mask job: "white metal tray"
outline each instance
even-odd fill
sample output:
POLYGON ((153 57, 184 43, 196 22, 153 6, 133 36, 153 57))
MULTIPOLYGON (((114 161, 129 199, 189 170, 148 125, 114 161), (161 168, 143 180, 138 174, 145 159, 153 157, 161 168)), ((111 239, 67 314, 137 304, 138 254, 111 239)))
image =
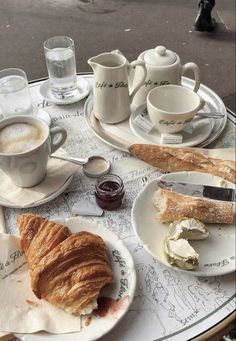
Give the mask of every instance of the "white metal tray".
MULTIPOLYGON (((84 107, 84 111, 87 123, 97 137, 105 143, 115 148, 123 151, 127 151, 130 145, 136 143, 144 143, 144 140, 136 136, 131 130, 129 124, 129 118, 125 121, 118 124, 108 125, 101 122, 94 116, 93 109, 93 93, 88 98, 86 102, 84 107)), ((215 111, 220 111, 226 115, 221 119, 214 120, 214 125, 210 134, 203 142, 195 147, 204 147, 208 145, 218 138, 223 131, 225 127, 227 120, 227 111, 225 106, 223 102, 219 96, 212 90, 204 85, 202 83, 198 91, 199 96, 205 100, 206 104, 202 111, 208 112, 215 111)), ((182 85, 188 88, 192 89, 193 87, 194 81, 186 77, 182 77, 182 85)))

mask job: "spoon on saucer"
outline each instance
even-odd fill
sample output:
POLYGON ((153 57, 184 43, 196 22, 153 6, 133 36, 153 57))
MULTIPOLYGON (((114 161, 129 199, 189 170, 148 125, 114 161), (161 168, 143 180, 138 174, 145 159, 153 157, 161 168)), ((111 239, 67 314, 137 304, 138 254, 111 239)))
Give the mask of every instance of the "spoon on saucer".
POLYGON ((203 112, 199 112, 195 115, 198 116, 206 118, 213 118, 217 119, 222 118, 226 115, 225 114, 220 112, 211 112, 207 113, 203 112))
POLYGON ((72 162, 73 163, 81 165, 85 165, 87 162, 88 164, 89 158, 76 158, 68 156, 56 155, 51 155, 51 157, 63 160, 72 162))
POLYGON ((110 165, 111 167, 110 161, 107 160, 101 156, 91 156, 88 158, 77 158, 69 156, 59 155, 52 154, 51 157, 64 160, 67 161, 83 166, 83 171, 87 176, 95 178, 106 174, 110 171, 110 165))

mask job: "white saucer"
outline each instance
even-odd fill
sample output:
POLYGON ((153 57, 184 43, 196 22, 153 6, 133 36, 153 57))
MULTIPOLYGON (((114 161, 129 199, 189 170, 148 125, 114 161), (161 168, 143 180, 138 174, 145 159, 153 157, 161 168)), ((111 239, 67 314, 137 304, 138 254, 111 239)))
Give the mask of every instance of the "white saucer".
POLYGON ((31 204, 23 207, 16 205, 12 203, 4 198, 0 196, 0 206, 2 206, 12 208, 30 208, 34 207, 39 206, 48 202, 54 199, 64 192, 65 190, 70 184, 72 180, 73 176, 73 173, 65 182, 62 186, 57 189, 57 190, 46 197, 31 204))
POLYGON ((89 94, 90 90, 90 85, 88 81, 84 78, 77 76, 78 90, 77 94, 74 97, 66 99, 58 99, 54 97, 51 91, 50 82, 49 80, 44 81, 40 86, 39 90, 41 95, 46 101, 59 105, 65 105, 72 104, 81 100, 87 96, 89 94))
MULTIPOLYGON (((193 129, 192 134, 184 130, 180 132, 183 136, 183 142, 179 144, 166 144, 164 145, 169 146, 188 147, 195 146, 206 140, 211 133, 214 124, 214 120, 210 118, 201 118, 197 117, 193 119, 192 124, 193 129)), ((145 117, 145 119, 149 120, 145 104, 141 104, 133 113, 132 111, 129 121, 131 131, 137 136, 145 140, 145 142, 156 144, 161 144, 161 134, 155 127, 148 133, 143 130, 137 125, 136 125, 134 121, 137 116, 141 115, 145 117)))

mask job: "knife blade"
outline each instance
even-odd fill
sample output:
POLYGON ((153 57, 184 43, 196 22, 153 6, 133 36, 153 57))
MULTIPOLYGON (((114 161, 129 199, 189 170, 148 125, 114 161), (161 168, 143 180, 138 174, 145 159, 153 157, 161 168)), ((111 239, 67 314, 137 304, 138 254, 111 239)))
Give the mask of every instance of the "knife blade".
POLYGON ((225 201, 235 202, 236 201, 236 197, 235 190, 231 188, 217 187, 205 185, 197 184, 193 184, 181 182, 168 181, 164 180, 157 180, 157 184, 160 188, 169 190, 177 192, 182 194, 185 195, 196 197, 203 197, 216 200, 225 201))

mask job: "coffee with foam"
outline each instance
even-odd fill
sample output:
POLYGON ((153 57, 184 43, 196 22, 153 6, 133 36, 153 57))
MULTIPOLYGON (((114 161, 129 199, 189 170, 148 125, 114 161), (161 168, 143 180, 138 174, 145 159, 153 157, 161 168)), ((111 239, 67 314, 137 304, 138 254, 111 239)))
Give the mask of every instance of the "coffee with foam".
POLYGON ((4 127, 0 130, 0 153, 7 154, 17 154, 29 151, 40 145, 43 141, 45 137, 45 134, 41 127, 34 124, 21 122, 17 123, 13 123, 8 125, 4 127))

